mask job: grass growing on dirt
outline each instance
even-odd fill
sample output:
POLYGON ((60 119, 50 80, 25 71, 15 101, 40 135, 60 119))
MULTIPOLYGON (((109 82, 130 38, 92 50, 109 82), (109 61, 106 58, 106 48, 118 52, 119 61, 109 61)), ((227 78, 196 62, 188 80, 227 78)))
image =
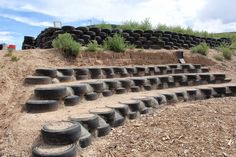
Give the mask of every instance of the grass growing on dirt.
POLYGON ((103 47, 104 49, 113 51, 118 52, 124 52, 128 47, 129 46, 125 43, 125 39, 121 36, 122 35, 116 34, 112 37, 108 37, 105 41, 103 45, 103 47))
POLYGON ((101 46, 97 43, 98 42, 94 40, 92 41, 88 44, 87 45, 86 51, 94 52, 98 51, 102 51, 102 50, 101 46))
POLYGON ((224 59, 223 55, 224 54, 220 53, 218 54, 217 54, 213 56, 216 60, 221 61, 225 60, 224 59))
POLYGON ((80 53, 81 45, 75 41, 71 35, 72 34, 66 33, 62 34, 59 34, 57 38, 53 40, 52 45, 53 47, 58 49, 64 52, 65 56, 76 56, 80 53))
POLYGON ((229 45, 225 44, 221 44, 217 49, 218 51, 222 52, 224 58, 230 60, 232 56, 233 52, 229 45))
POLYGON ((207 56, 209 49, 208 45, 205 43, 200 43, 200 44, 192 48, 191 51, 193 53, 197 53, 207 56))

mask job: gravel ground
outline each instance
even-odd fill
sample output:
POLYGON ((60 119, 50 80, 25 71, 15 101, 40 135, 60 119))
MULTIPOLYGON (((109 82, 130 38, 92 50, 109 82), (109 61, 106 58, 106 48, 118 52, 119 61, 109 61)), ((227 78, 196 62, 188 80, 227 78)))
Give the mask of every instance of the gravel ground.
POLYGON ((170 156, 175 157, 179 156, 212 157, 236 157, 236 126, 234 125, 236 118, 236 106, 235 104, 236 98, 219 98, 217 99, 213 99, 202 101, 177 103, 179 104, 171 106, 167 106, 155 111, 154 115, 144 116, 136 120, 128 121, 124 126, 114 129, 108 136, 94 141, 93 145, 83 151, 81 155, 85 157, 96 156, 101 157, 105 156, 109 157, 132 156, 142 156, 165 157, 170 156))

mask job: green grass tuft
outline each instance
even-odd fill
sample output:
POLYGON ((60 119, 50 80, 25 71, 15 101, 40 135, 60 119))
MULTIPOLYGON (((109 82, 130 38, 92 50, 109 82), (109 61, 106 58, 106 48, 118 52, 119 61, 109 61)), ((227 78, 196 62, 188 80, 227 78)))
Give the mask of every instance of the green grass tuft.
POLYGON ((118 52, 124 52, 128 47, 129 46, 125 43, 125 39, 121 36, 122 35, 116 34, 112 37, 108 37, 105 41, 103 45, 104 49, 113 51, 118 52))
POLYGON ((209 49, 208 45, 205 43, 200 43, 200 44, 192 48, 191 51, 193 53, 197 53, 207 56, 209 49))

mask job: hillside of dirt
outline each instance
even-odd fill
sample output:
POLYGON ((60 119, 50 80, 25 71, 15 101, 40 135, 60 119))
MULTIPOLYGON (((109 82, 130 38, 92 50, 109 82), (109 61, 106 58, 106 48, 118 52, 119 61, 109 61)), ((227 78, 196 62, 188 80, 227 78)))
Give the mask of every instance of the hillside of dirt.
MULTIPOLYGON (((23 136, 24 137, 32 138, 26 143, 30 145, 35 138, 36 130, 32 130, 31 136, 24 134, 24 126, 20 120, 24 120, 24 124, 28 124, 29 129, 34 123, 34 121, 28 121, 28 117, 24 110, 24 105, 27 100, 32 95, 33 91, 37 86, 29 86, 24 84, 24 78, 28 75, 32 75, 37 67, 67 67, 90 66, 103 66, 107 65, 111 66, 115 65, 119 66, 126 65, 134 65, 167 64, 178 63, 173 51, 163 50, 130 50, 125 53, 99 52, 95 53, 89 52, 80 54, 76 60, 64 58, 61 53, 54 49, 46 50, 35 49, 33 50, 27 50, 15 52, 15 55, 19 57, 19 61, 12 61, 10 57, 6 56, 7 52, 5 51, 0 51, 0 104, 0 155, 1 157, 2 149, 4 153, 9 152, 8 156, 23 156, 29 153, 29 146, 23 149, 22 147, 16 148, 15 146, 21 144, 23 136), (14 132, 15 126, 17 123, 21 129, 14 132), (17 133, 19 131, 23 134, 20 138, 17 133)), ((197 63, 206 65, 210 67, 212 72, 216 71, 226 73, 228 77, 231 77, 235 83, 236 81, 236 56, 233 56, 231 61, 220 62, 213 59, 211 53, 217 53, 213 50, 210 51, 210 58, 196 54, 192 54, 186 50, 184 54, 187 63, 197 63)), ((40 119, 38 124, 35 124, 36 129, 40 129, 42 123, 48 119, 45 118, 44 120, 40 119)), ((37 115, 33 114, 29 116, 33 119, 37 120, 37 115)), ((65 109, 64 114, 71 112, 72 109, 65 109)), ((108 148, 104 147, 101 153, 105 153, 108 148)), ((53 118, 53 115, 48 114, 49 118, 53 118)), ((125 152, 120 152, 119 156, 125 152)), ((116 154, 116 152, 111 152, 112 154, 116 154)), ((169 112, 175 112, 174 110, 169 112)), ((62 110, 58 112, 63 112, 62 110)))

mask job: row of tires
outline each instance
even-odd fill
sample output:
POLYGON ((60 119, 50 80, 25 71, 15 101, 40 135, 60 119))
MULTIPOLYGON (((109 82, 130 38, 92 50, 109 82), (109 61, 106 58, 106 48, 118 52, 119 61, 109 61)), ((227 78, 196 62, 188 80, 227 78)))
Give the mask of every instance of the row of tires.
POLYGON ((200 73, 198 74, 179 74, 158 76, 148 77, 141 77, 121 79, 117 80, 118 79, 113 79, 98 81, 90 82, 81 84, 77 84, 65 86, 52 87, 48 88, 36 88, 34 91, 34 99, 26 101, 26 108, 28 112, 39 112, 52 111, 57 109, 61 100, 63 100, 66 106, 72 106, 78 104, 83 97, 85 100, 90 101, 97 100, 101 96, 108 97, 114 94, 123 94, 129 92, 139 92, 143 90, 147 91, 166 88, 170 88, 182 86, 188 86, 204 84, 210 84, 230 82, 231 80, 226 78, 225 74, 219 73, 200 73))
POLYGON ((122 101, 118 104, 111 105, 101 108, 90 109, 89 114, 82 114, 72 115, 68 117, 68 121, 57 121, 51 122, 44 124, 41 130, 42 138, 43 140, 33 145, 32 150, 32 157, 75 157, 79 154, 77 151, 79 147, 82 148, 88 147, 92 142, 93 138, 105 136, 109 134, 112 127, 118 127, 123 125, 127 119, 135 119, 139 117, 143 114, 149 114, 153 113, 154 109, 157 109, 164 105, 169 104, 177 103, 179 101, 188 101, 201 100, 213 98, 226 97, 231 97, 236 96, 236 85, 229 85, 225 86, 203 87, 196 89, 189 89, 178 91, 172 93, 168 92, 153 96, 139 97, 133 98, 129 101, 122 101))
POLYGON ((35 75, 37 76, 29 76, 25 78, 25 83, 30 84, 47 84, 59 82, 69 82, 75 80, 101 79, 110 78, 115 78, 136 77, 145 76, 162 75, 167 74, 190 73, 202 73, 209 72, 209 68, 207 67, 203 67, 199 64, 171 64, 167 65, 145 66, 121 67, 94 67, 72 68, 60 68, 56 69, 52 68, 39 68, 35 70, 35 75))
POLYGON ((147 31, 139 30, 134 30, 106 29, 102 29, 94 27, 79 27, 75 28, 72 26, 64 26, 61 28, 47 28, 40 33, 36 39, 29 36, 25 36, 22 47, 22 49, 35 48, 33 47, 46 48, 52 48, 52 41, 60 34, 66 33, 70 33, 75 40, 83 45, 87 45, 90 41, 95 40, 100 44, 102 44, 106 38, 115 34, 119 34, 124 37, 127 43, 135 45, 139 48, 143 48, 148 49, 148 48, 159 49, 163 48, 170 49, 186 48, 187 49, 197 45, 202 42, 206 42, 209 46, 213 47, 217 47, 222 43, 226 43, 230 44, 231 40, 228 38, 222 38, 218 39, 210 38, 198 37, 191 35, 184 34, 166 31, 162 31, 146 30, 147 31))

